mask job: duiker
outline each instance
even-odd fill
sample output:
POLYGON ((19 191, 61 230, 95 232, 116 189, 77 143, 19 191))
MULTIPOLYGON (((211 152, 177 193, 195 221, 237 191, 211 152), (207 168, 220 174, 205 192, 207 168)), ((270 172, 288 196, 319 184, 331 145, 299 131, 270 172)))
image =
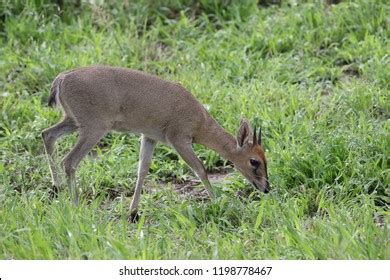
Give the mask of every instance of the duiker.
POLYGON ((198 143, 214 150, 227 160, 231 161, 240 172, 259 190, 265 192, 269 191, 266 159, 261 143, 261 130, 252 132, 246 120, 241 120, 236 138, 222 128, 196 99, 184 88, 178 84, 163 80, 155 76, 134 70, 105 66, 93 66, 73 70, 59 74, 54 80, 51 88, 48 102, 49 106, 60 104, 64 112, 64 116, 62 121, 42 132, 45 149, 48 158, 53 184, 56 189, 60 186, 59 175, 53 156, 54 142, 61 136, 78 130, 79 136, 78 141, 62 162, 71 196, 77 206, 79 197, 75 176, 76 169, 82 159, 105 134, 111 130, 123 132, 142 134, 139 161, 138 176, 134 195, 130 209, 132 214, 136 214, 139 202, 144 179, 148 172, 156 142, 160 141, 173 147, 182 158, 193 170, 201 180, 210 196, 214 196, 204 166, 195 154, 192 147, 192 143, 198 143))

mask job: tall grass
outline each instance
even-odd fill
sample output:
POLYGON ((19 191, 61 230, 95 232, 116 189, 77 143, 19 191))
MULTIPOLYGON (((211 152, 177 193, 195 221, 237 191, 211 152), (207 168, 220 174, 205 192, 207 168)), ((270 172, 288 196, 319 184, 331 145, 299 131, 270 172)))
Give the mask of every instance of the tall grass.
MULTIPOLYGON (((281 5, 260 6, 256 1, 130 1, 129 5, 100 1, 93 5, 83 0, 81 7, 76 7, 69 0, 61 10, 49 0, 5 1, 0 5, 0 102, 1 106, 0 139, 0 257, 4 259, 115 259, 260 258, 285 259, 390 259, 389 236, 389 146, 389 18, 390 7, 385 1, 347 1, 328 7, 320 1, 282 1, 281 5), (220 196, 214 201, 198 201, 192 196, 184 198, 174 192, 172 182, 194 177, 188 167, 168 147, 160 146, 156 150, 147 185, 157 191, 144 192, 142 199, 142 217, 136 225, 127 223, 128 208, 136 177, 139 144, 137 138, 113 133, 104 138, 95 151, 97 157, 85 159, 78 172, 79 184, 83 190, 82 206, 74 208, 65 189, 54 202, 48 199, 50 178, 40 135, 41 130, 59 121, 60 113, 46 107, 49 84, 58 73, 68 69, 91 64, 107 64, 144 70, 181 83, 209 108, 212 115, 230 132, 235 133, 240 116, 246 116, 251 122, 262 126, 267 154, 272 191, 268 196, 249 192, 247 197, 238 197, 236 192, 251 189, 237 172, 226 182, 216 183, 220 196), (169 182, 164 188, 160 187, 160 179, 169 182)), ((197 151, 209 170, 228 163, 211 151, 197 145, 197 151)), ((57 153, 62 156, 72 147, 76 136, 68 136, 58 142, 57 153)))

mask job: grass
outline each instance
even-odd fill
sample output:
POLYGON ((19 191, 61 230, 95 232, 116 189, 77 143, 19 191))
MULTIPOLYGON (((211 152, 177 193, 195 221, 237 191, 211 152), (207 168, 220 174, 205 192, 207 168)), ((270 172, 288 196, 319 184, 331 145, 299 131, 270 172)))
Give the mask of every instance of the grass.
MULTIPOLYGON (((200 1, 133 1, 127 6, 99 2, 94 6, 83 1, 80 9, 67 1, 61 13, 49 0, 6 1, 0 5, 0 102, 1 106, 0 149, 0 259, 339 259, 390 259, 389 212, 390 179, 389 166, 390 145, 389 124, 389 20, 390 6, 384 1, 344 1, 338 5, 326 6, 320 1, 282 1, 281 5, 260 6, 254 1, 200 1), (188 167, 168 147, 158 146, 146 184, 158 191, 144 193, 141 202, 142 215, 138 224, 128 224, 127 218, 136 176, 139 143, 138 138, 114 133, 105 137, 95 150, 96 157, 88 157, 79 167, 78 180, 83 192, 82 204, 78 209, 73 206, 65 189, 55 201, 49 201, 48 192, 51 182, 40 134, 43 129, 57 122, 61 113, 46 106, 50 83, 58 73, 68 69, 91 64, 107 64, 144 70, 181 83, 210 108, 210 113, 229 131, 235 134, 241 115, 262 126, 272 191, 269 195, 257 194, 236 171, 227 182, 216 183, 219 194, 215 201, 199 201, 190 196, 183 198, 175 192, 172 182, 194 177, 188 167), (241 190, 249 190, 249 195, 241 198, 235 194, 241 190), (160 180, 168 182, 166 187, 160 188, 160 180)), ((210 150, 197 146, 197 153, 211 171, 229 164, 210 150)), ((76 141, 74 135, 60 139, 57 145, 58 155, 64 155, 76 141)))

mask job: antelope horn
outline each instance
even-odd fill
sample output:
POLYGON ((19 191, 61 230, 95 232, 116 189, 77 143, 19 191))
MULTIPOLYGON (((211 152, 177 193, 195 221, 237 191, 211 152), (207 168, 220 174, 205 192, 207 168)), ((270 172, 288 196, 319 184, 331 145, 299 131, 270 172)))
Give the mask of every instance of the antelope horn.
POLYGON ((258 137, 258 144, 261 145, 262 141, 261 128, 260 126, 258 137))
POLYGON ((256 132, 257 129, 255 124, 253 134, 253 145, 256 145, 257 141, 257 134, 256 136, 257 130, 256 132))

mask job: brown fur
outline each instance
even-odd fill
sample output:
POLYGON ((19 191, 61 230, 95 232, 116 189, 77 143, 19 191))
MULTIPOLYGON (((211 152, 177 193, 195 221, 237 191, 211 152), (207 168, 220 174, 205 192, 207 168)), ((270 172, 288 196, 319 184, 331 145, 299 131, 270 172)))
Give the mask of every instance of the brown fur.
POLYGON ((57 77, 53 82, 50 89, 50 93, 48 99, 48 106, 53 107, 57 105, 56 100, 56 95, 57 89, 61 80, 57 77))
POLYGON ((56 168, 53 163, 52 154, 55 140, 64 134, 79 130, 79 141, 63 161, 63 166, 67 176, 68 184, 77 198, 77 189, 75 185, 75 171, 80 161, 86 154, 108 131, 113 130, 142 135, 142 140, 139 171, 135 197, 132 204, 132 210, 137 208, 141 188, 149 167, 154 146, 157 141, 165 143, 173 147, 202 180, 211 196, 212 192, 204 167, 192 150, 192 144, 197 143, 207 146, 234 163, 238 170, 259 189, 264 191, 269 185, 265 183, 266 171, 262 170, 261 177, 250 175, 254 172, 249 164, 250 158, 255 158, 262 162, 264 167, 265 159, 264 152, 260 146, 249 145, 249 138, 251 131, 248 124, 245 120, 241 121, 237 139, 227 132, 217 123, 191 93, 176 83, 163 80, 156 76, 129 69, 105 66, 93 66, 73 70, 59 74, 51 86, 48 102, 49 106, 61 104, 64 111, 64 119, 59 123, 43 132, 43 138, 50 165, 54 185, 59 185, 56 168))

